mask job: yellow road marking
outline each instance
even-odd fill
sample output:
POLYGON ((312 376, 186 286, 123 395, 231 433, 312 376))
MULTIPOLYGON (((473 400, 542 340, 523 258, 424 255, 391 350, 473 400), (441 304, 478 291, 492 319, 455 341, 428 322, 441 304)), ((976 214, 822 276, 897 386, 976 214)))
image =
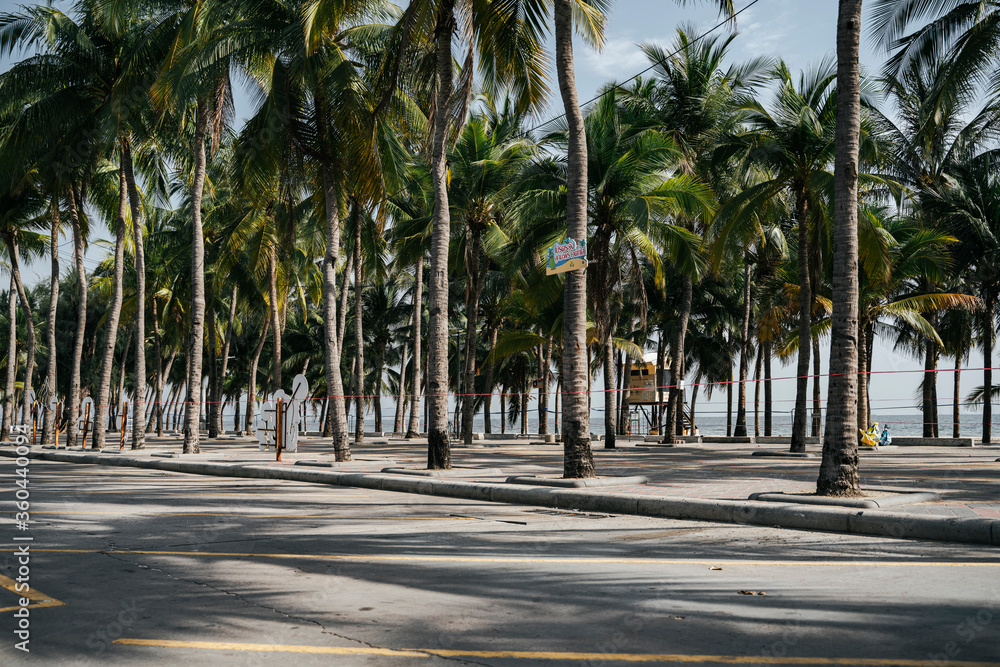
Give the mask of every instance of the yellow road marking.
MULTIPOLYGON (((32 549, 33 553, 43 552, 52 553, 126 554, 149 555, 236 557, 256 558, 336 560, 364 562, 437 562, 516 563, 593 564, 691 565, 766 566, 817 566, 832 567, 841 566, 860 567, 1000 567, 1000 561, 947 562, 861 561, 820 561, 804 562, 793 560, 782 561, 774 560, 717 560, 634 558, 575 558, 555 557, 537 558, 512 556, 504 557, 404 555, 293 554, 233 552, 146 550, 48 549, 32 549)), ((15 550, 0 548, 0 552, 15 550)))
POLYGON ((393 516, 351 516, 284 514, 260 514, 218 513, 184 512, 109 512, 87 511, 34 511, 33 514, 99 515, 142 516, 198 516, 277 518, 322 519, 355 520, 474 520, 474 517, 423 517, 393 516))
MULTIPOLYGON (((535 660, 650 662, 746 664, 874 666, 879 667, 941 667, 942 662, 929 660, 884 659, 872 658, 784 657, 680 654, 597 653, 577 652, 453 650, 420 648, 394 649, 371 647, 334 647, 299 645, 257 644, 226 642, 155 640, 120 638, 113 641, 114 644, 171 648, 265 652, 280 652, 345 655, 352 654, 378 655, 397 657, 456 657, 507 658, 535 660)), ((964 661, 947 661, 946 667, 1000 667, 1000 662, 964 661)))
MULTIPOLYGON (((23 597, 33 601, 34 603, 27 606, 27 608, 39 608, 64 606, 65 603, 29 587, 27 591, 18 591, 15 587, 19 584, 15 580, 0 574, 0 587, 8 590, 19 597, 23 597)), ((14 611, 20 608, 20 606, 0 607, 0 612, 14 611)))

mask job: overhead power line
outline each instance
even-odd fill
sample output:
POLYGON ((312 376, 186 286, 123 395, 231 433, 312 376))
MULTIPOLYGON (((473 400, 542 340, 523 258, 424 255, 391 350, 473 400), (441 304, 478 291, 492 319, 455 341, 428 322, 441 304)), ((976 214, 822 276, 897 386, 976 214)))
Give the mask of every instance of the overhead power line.
MULTIPOLYGON (((704 32, 692 41, 691 44, 695 44, 731 21, 762 0, 753 0, 745 6, 733 14, 731 18, 721 21, 711 28, 704 32)), ((662 63, 657 61, 629 78, 621 83, 614 83, 612 89, 618 89, 625 90, 624 86, 630 83, 662 63)), ((565 117, 566 113, 564 112, 528 129, 525 134, 529 134, 561 118, 565 117)), ((607 91, 600 93, 582 104, 581 107, 585 107, 595 102, 605 95, 610 91, 607 91)), ((680 48, 667 55, 665 59, 671 58, 679 53, 680 48)))

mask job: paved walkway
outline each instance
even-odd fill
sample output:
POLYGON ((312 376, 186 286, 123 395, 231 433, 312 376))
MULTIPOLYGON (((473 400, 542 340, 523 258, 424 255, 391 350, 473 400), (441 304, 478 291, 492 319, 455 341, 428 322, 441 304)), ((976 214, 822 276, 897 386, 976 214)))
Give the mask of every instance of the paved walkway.
MULTIPOLYGON (((624 442, 615 450, 604 450, 602 443, 596 443, 595 460, 599 476, 643 475, 650 478, 650 484, 602 488, 602 492, 710 499, 745 500, 752 493, 778 491, 808 493, 814 490, 820 458, 754 457, 752 452, 762 450, 785 451, 786 445, 708 444, 697 446, 661 447, 637 441, 624 442)), ((935 491, 943 495, 940 501, 893 507, 894 512, 943 516, 1000 519, 1000 446, 967 448, 945 447, 902 447, 861 454, 862 487, 902 487, 935 491)), ((516 475, 562 476, 562 451, 560 445, 542 445, 514 439, 507 441, 487 441, 487 446, 452 446, 453 467, 473 469, 463 479, 497 482, 516 475)), ((388 466, 423 468, 426 462, 426 441, 389 437, 368 439, 364 444, 352 444, 355 471, 376 472, 388 466)), ((260 452, 252 439, 227 436, 218 440, 202 440, 201 460, 230 462, 273 461, 275 452, 260 452)), ((284 453, 282 464, 290 467, 298 461, 332 461, 332 446, 327 438, 303 438, 296 454, 284 453)), ((147 440, 147 452, 180 452, 181 440, 176 434, 147 440)))

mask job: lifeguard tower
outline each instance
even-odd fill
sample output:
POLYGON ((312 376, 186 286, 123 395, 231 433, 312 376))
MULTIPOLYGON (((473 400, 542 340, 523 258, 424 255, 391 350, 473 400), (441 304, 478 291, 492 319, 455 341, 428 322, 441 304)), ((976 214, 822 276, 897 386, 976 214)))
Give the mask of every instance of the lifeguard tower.
MULTIPOLYGON (((645 356, 643 361, 632 362, 630 373, 629 406, 630 433, 640 433, 644 431, 651 435, 660 435, 660 423, 665 419, 669 393, 669 388, 672 384, 670 369, 665 365, 657 366, 655 352, 645 356)), ((685 401, 681 417, 685 434, 692 434, 694 427, 689 407, 685 401)), ((680 389, 684 390, 683 380, 680 389)))

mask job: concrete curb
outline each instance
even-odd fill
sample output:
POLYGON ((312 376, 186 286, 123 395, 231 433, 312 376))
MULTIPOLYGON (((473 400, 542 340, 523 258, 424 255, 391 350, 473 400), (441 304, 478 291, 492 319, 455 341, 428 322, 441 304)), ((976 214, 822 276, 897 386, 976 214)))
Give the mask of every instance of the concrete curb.
POLYGON ((809 505, 832 506, 859 508, 876 509, 935 501, 940 499, 940 495, 934 492, 918 491, 899 492, 901 495, 866 499, 821 497, 781 492, 767 492, 751 494, 748 499, 754 501, 789 503, 809 505))
POLYGON ((574 479, 528 476, 508 476, 505 483, 564 488, 591 488, 648 484, 650 478, 643 476, 608 477, 584 479, 574 479))
MULTIPOLYGON (((226 477, 285 480, 493 502, 655 517, 743 524, 888 537, 1000 546, 1000 520, 980 518, 959 518, 913 515, 877 510, 744 501, 699 499, 631 494, 613 494, 590 490, 537 487, 513 484, 472 482, 376 473, 339 472, 335 470, 278 468, 265 464, 244 465, 94 454, 35 450, 28 453, 31 459, 61 462, 144 468, 165 471, 226 477)), ((14 450, 0 450, 0 456, 16 458, 14 450)))
POLYGON ((787 451, 765 450, 752 451, 751 456, 758 457, 769 457, 792 458, 817 458, 818 455, 812 452, 795 452, 787 451))

